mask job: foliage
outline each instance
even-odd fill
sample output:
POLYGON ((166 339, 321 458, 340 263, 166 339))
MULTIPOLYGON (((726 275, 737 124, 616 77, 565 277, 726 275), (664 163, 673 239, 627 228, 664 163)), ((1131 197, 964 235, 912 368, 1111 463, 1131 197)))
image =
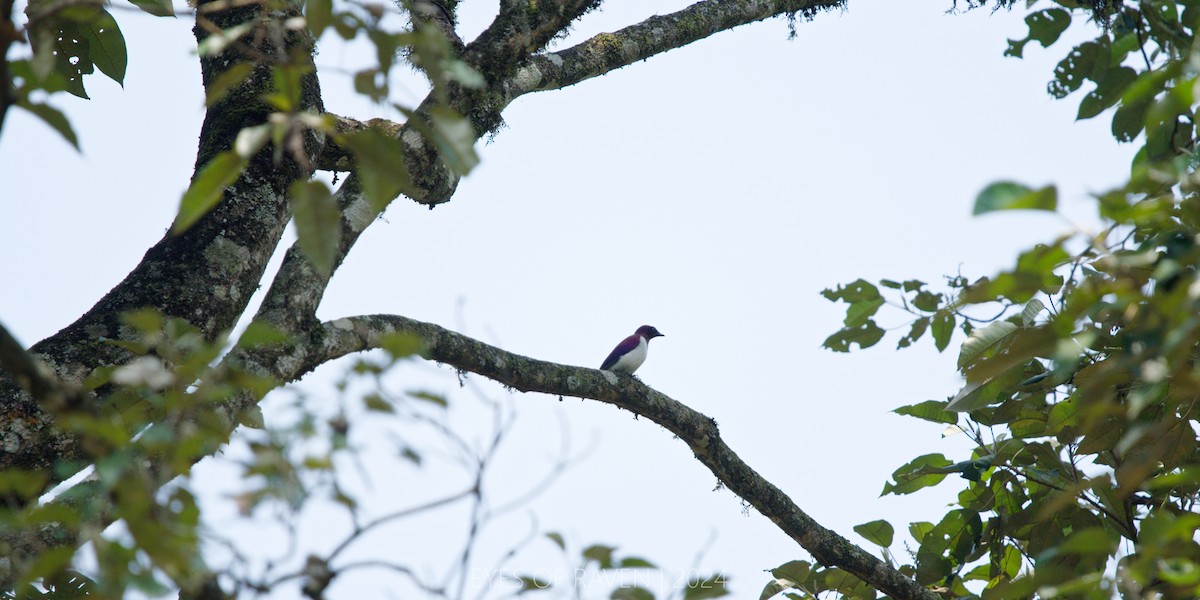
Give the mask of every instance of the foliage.
MULTIPOLYGON (((843 327, 824 342, 833 351, 870 348, 887 336, 879 312, 889 305, 912 316, 896 345, 905 349, 927 338, 943 352, 961 331, 957 365, 965 384, 951 395, 898 408, 896 412, 960 430, 976 445, 970 456, 919 455, 896 469, 883 494, 910 494, 947 481, 962 482, 956 506, 932 520, 910 523, 906 532, 916 545, 900 559, 894 525, 878 519, 854 528, 900 572, 947 596, 1110 598, 1115 592, 1190 597, 1200 594, 1200 549, 1195 540, 1200 471, 1194 409, 1200 388, 1195 362, 1200 335, 1200 206, 1195 169, 1200 3, 1150 0, 1135 3, 1029 2, 1028 35, 1009 44, 1007 54, 1020 58, 1032 41, 1049 48, 1073 25, 1099 31, 1059 61, 1047 89, 1057 99, 1079 94, 1078 119, 1109 118, 1114 139, 1140 145, 1127 183, 1097 196, 1101 234, 1072 233, 1021 252, 1011 269, 987 278, 949 277, 942 289, 918 280, 853 281, 824 294, 848 305, 843 327)), ((131 338, 109 341, 137 357, 124 365, 96 368, 84 383, 109 399, 101 408, 70 406, 57 415, 59 428, 78 433, 94 473, 51 501, 37 501, 48 474, 14 470, 0 474, 0 491, 29 505, 0 511, 5 533, 31 532, 89 543, 95 567, 81 574, 75 544, 54 547, 19 565, 15 597, 122 596, 131 588, 147 594, 203 589, 218 574, 246 589, 265 592, 282 581, 299 580, 305 593, 318 598, 334 579, 363 565, 342 562, 342 552, 367 533, 444 503, 472 502, 472 536, 487 523, 482 477, 505 431, 503 409, 488 452, 477 453, 440 418, 450 400, 425 391, 389 392, 381 377, 398 361, 420 350, 411 340, 388 340, 389 355, 355 362, 341 390, 367 384, 355 408, 435 432, 456 451, 473 485, 461 492, 390 514, 366 515, 335 465, 354 456, 345 414, 320 416, 299 401, 294 424, 248 434, 239 464, 245 487, 235 500, 245 515, 276 509, 286 518, 318 495, 349 513, 354 531, 333 551, 253 572, 209 566, 204 549, 218 540, 202 527, 188 472, 194 462, 227 442, 225 418, 262 428, 255 401, 279 385, 244 362, 223 360, 231 353, 299 342, 262 324, 251 325, 236 344, 205 338, 190 323, 147 311, 125 315, 131 338), (244 394, 246 410, 234 416, 211 409, 215 404, 244 394), (123 527, 107 530, 80 526, 98 511, 123 527)), ((355 91, 403 113, 452 174, 466 174, 476 163, 473 124, 445 102, 454 89, 480 89, 484 77, 457 57, 456 43, 407 1, 394 11, 375 4, 307 0, 300 19, 294 2, 247 2, 252 17, 222 29, 213 19, 224 3, 200 3, 201 56, 227 65, 206 87, 208 107, 218 107, 254 78, 271 81, 265 117, 242 126, 234 144, 208 157, 183 195, 172 233, 181 235, 204 217, 256 157, 309 163, 303 137, 317 132, 346 153, 376 214, 413 185, 404 141, 373 127, 339 128, 331 117, 303 108, 303 78, 312 72, 312 46, 324 36, 366 40, 376 50, 373 62, 354 71, 355 91), (401 59, 426 73, 433 105, 414 108, 390 103, 389 75, 401 59), (294 35, 311 38, 291 53, 263 53, 263 41, 294 35)), ((66 116, 43 99, 66 93, 86 99, 86 77, 97 71, 121 84, 127 64, 125 43, 114 15, 94 2, 31 2, 22 31, 29 39, 30 55, 5 60, 11 103, 41 118, 74 146, 79 141, 66 116)), ((345 240, 340 200, 325 183, 297 179, 288 190, 300 248, 314 270, 327 275, 335 269, 345 240)), ((795 560, 775 568, 760 596, 876 598, 872 585, 841 569, 795 560)), ((1004 181, 987 186, 975 200, 975 214, 1018 209, 1057 210, 1057 188, 1004 181)), ((600 544, 569 553, 562 535, 539 535, 579 569, 601 572, 654 569, 653 563, 600 544)), ((431 595, 462 595, 473 537, 444 584, 426 581, 402 564, 384 566, 431 595)), ((676 590, 684 599, 726 596, 724 577, 695 574, 676 590)), ((535 593, 555 583, 523 572, 510 581, 513 594, 535 593)), ((167 0, 134 0, 134 6, 157 17, 174 14, 167 0)), ((418 467, 427 459, 420 444, 400 443, 398 455, 418 467)), ((611 598, 653 598, 646 587, 620 585, 611 598)))
MULTIPOLYGON (((965 385, 945 400, 931 400, 897 409, 897 413, 955 427, 976 445, 970 457, 921 456, 896 469, 883 494, 911 494, 958 474, 962 487, 956 506, 934 521, 911 523, 909 533, 916 545, 900 568, 947 595, 991 598, 1136 596, 1194 597, 1200 593, 1200 546, 1194 538, 1200 519, 1194 512, 1200 497, 1200 453, 1196 427, 1200 380, 1195 364, 1200 351, 1200 197, 1197 193, 1196 122, 1200 3, 1157 1, 1081 8, 1077 3, 1031 3, 1027 38, 1010 42, 1008 54, 1019 58, 1030 40, 1050 47, 1071 24, 1090 21, 1100 26, 1095 38, 1075 46, 1056 68, 1047 91, 1064 99, 1090 82, 1094 86, 1080 97, 1078 119, 1110 117, 1115 140, 1140 144, 1127 184, 1095 196, 1102 233, 1075 232, 1025 250, 1008 271, 971 281, 956 275, 941 292, 920 281, 858 281, 825 294, 848 305, 844 326, 824 343, 832 351, 848 351, 851 340, 865 349, 885 337, 875 314, 887 304, 911 315, 911 325, 897 343, 904 349, 930 333, 937 351, 947 350, 956 328, 964 334, 956 361, 965 385)), ((831 583, 822 568, 795 561, 777 569, 763 596, 790 589, 789 597, 811 597, 831 589, 846 597, 875 597, 874 593, 831 583)), ((1054 186, 1037 189, 1001 181, 985 188, 975 202, 975 214, 1015 209, 1056 210, 1054 186)), ((856 529, 894 561, 890 524, 877 522, 856 529)))

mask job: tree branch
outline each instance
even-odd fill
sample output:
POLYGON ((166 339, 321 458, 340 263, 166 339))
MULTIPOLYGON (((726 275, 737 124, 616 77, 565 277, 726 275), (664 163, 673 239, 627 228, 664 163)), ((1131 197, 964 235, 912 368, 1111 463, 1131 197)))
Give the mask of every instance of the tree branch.
POLYGON ((85 405, 88 394, 76 386, 59 380, 50 368, 27 351, 11 334, 4 325, 0 323, 0 368, 8 372, 19 386, 30 394, 39 405, 52 412, 58 412, 66 408, 77 408, 85 405))
MULTIPOLYGON (((243 314, 286 227, 290 215, 286 192, 292 180, 308 178, 312 170, 286 152, 278 162, 267 149, 251 159, 237 181, 225 189, 224 197, 212 211, 181 235, 168 233, 149 250, 132 272, 77 321, 33 346, 29 351, 49 366, 62 381, 80 383, 95 367, 122 364, 132 356, 120 347, 102 341, 106 339, 127 339, 133 332, 121 322, 122 313, 147 308, 193 323, 210 339, 231 328, 243 314)), ((51 486, 63 475, 54 466, 85 457, 77 437, 55 426, 55 416, 41 409, 37 401, 11 381, 0 376, 0 399, 4 400, 6 418, 2 425, 6 452, 0 453, 0 469, 21 468, 49 473, 51 486)), ((261 99, 273 84, 269 65, 257 65, 256 74, 234 88, 207 112, 201 129, 196 165, 197 173, 216 154, 231 147, 243 126, 264 123, 274 109, 261 99)), ((307 32, 293 31, 279 41, 283 47, 274 47, 271 39, 264 39, 259 50, 268 55, 290 55, 313 50, 307 32)), ((224 29, 258 18, 261 6, 246 6, 208 13, 208 18, 224 29)), ((206 87, 240 59, 227 54, 200 58, 201 72, 206 87)), ((323 111, 315 70, 302 77, 300 110, 323 111)), ((319 151, 320 140, 307 135, 304 148, 313 156, 319 151)), ((198 26, 194 29, 198 42, 210 35, 198 26)))
POLYGON ((714 420, 648 387, 635 378, 587 368, 563 365, 520 356, 431 324, 393 315, 373 315, 340 319, 324 324, 324 343, 316 359, 323 362, 352 353, 377 347, 382 336, 394 333, 410 334, 421 340, 426 358, 477 374, 524 392, 536 392, 595 400, 623 408, 663 426, 689 445, 698 460, 710 469, 723 484, 766 516, 822 564, 842 568, 895 598, 931 600, 939 597, 834 532, 823 527, 800 509, 789 497, 743 462, 723 441, 714 420))
POLYGON ((513 77, 504 82, 509 101, 529 92, 558 89, 590 79, 661 53, 684 46, 719 32, 779 15, 800 13, 807 17, 819 11, 843 6, 846 0, 778 0, 771 2, 740 0, 705 0, 671 14, 652 17, 613 33, 602 33, 570 48, 549 54, 539 54, 528 64, 520 68, 513 77))

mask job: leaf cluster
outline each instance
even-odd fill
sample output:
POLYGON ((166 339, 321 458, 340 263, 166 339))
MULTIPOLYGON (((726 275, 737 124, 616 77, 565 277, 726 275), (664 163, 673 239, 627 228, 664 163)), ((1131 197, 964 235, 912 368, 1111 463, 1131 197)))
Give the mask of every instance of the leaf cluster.
MULTIPOLYGON (((897 346, 909 347, 930 330, 937 350, 947 350, 954 328, 964 333, 956 361, 964 386, 945 398, 898 408, 895 412, 949 427, 945 434, 967 435, 976 446, 970 456, 923 455, 896 469, 883 494, 908 494, 945 482, 949 474, 964 485, 955 506, 938 519, 908 526, 914 546, 904 566, 919 582, 950 596, 996 598, 1053 597, 1110 598, 1115 592, 1185 597, 1200 595, 1200 546, 1195 539, 1200 472, 1196 406, 1200 396, 1200 276, 1200 207, 1195 168, 1198 3, 1147 1, 1113 8, 1102 18, 1067 2, 1028 14, 1028 36, 1010 43, 1008 54, 1020 57, 1031 40, 1049 48, 1075 21, 1100 21, 1096 37, 1071 49, 1055 70, 1048 92, 1063 99, 1092 85, 1079 101, 1079 120, 1110 113, 1115 140, 1140 144, 1127 183, 1096 196, 1096 208, 1106 228, 1098 234, 1077 232, 1028 248, 1007 271, 969 282, 961 276, 948 278, 944 291, 931 291, 920 281, 858 281, 824 294, 849 305, 843 327, 825 342, 832 351, 847 351, 854 341, 864 348, 880 342, 886 330, 874 322, 881 307, 890 304, 911 316, 910 327, 897 346)), ((975 214, 1018 209, 1057 210, 1057 194, 1053 185, 1037 189, 1013 182, 997 182, 976 197, 975 214)), ((890 561, 891 527, 874 524, 859 532, 882 548, 890 561)))

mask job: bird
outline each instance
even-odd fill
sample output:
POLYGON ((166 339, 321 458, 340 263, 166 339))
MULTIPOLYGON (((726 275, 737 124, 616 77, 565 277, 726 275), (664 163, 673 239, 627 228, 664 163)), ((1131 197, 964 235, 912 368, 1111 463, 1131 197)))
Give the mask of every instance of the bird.
POLYGON ((652 326, 644 325, 637 329, 635 333, 627 337, 618 344, 603 362, 600 368, 602 370, 632 374, 642 365, 646 358, 648 345, 651 338, 665 336, 652 326))

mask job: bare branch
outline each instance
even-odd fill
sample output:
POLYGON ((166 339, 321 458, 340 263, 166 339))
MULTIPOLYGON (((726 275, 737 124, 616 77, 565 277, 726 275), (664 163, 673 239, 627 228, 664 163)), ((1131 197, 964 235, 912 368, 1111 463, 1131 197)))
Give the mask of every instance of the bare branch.
POLYGON ((690 446, 698 460, 710 469, 726 487, 752 505, 810 553, 821 564, 840 567, 895 598, 932 600, 939 597, 834 532, 823 527, 800 509, 789 497, 743 462, 723 441, 714 420, 648 387, 635 378, 588 368, 567 366, 520 356, 431 324, 393 315, 373 315, 341 319, 324 324, 323 355, 314 358, 322 362, 348 354, 377 347, 382 336, 394 333, 411 334, 422 341, 426 358, 481 375, 518 390, 596 400, 622 408, 649 419, 669 430, 690 446))
POLYGON ((505 84, 510 101, 528 92, 552 90, 575 84, 661 53, 684 46, 719 32, 780 15, 800 13, 810 15, 815 12, 842 6, 845 0, 826 0, 755 2, 744 0, 707 0, 671 14, 653 17, 613 33, 603 33, 570 48, 554 53, 536 55, 529 64, 522 67, 505 84))

